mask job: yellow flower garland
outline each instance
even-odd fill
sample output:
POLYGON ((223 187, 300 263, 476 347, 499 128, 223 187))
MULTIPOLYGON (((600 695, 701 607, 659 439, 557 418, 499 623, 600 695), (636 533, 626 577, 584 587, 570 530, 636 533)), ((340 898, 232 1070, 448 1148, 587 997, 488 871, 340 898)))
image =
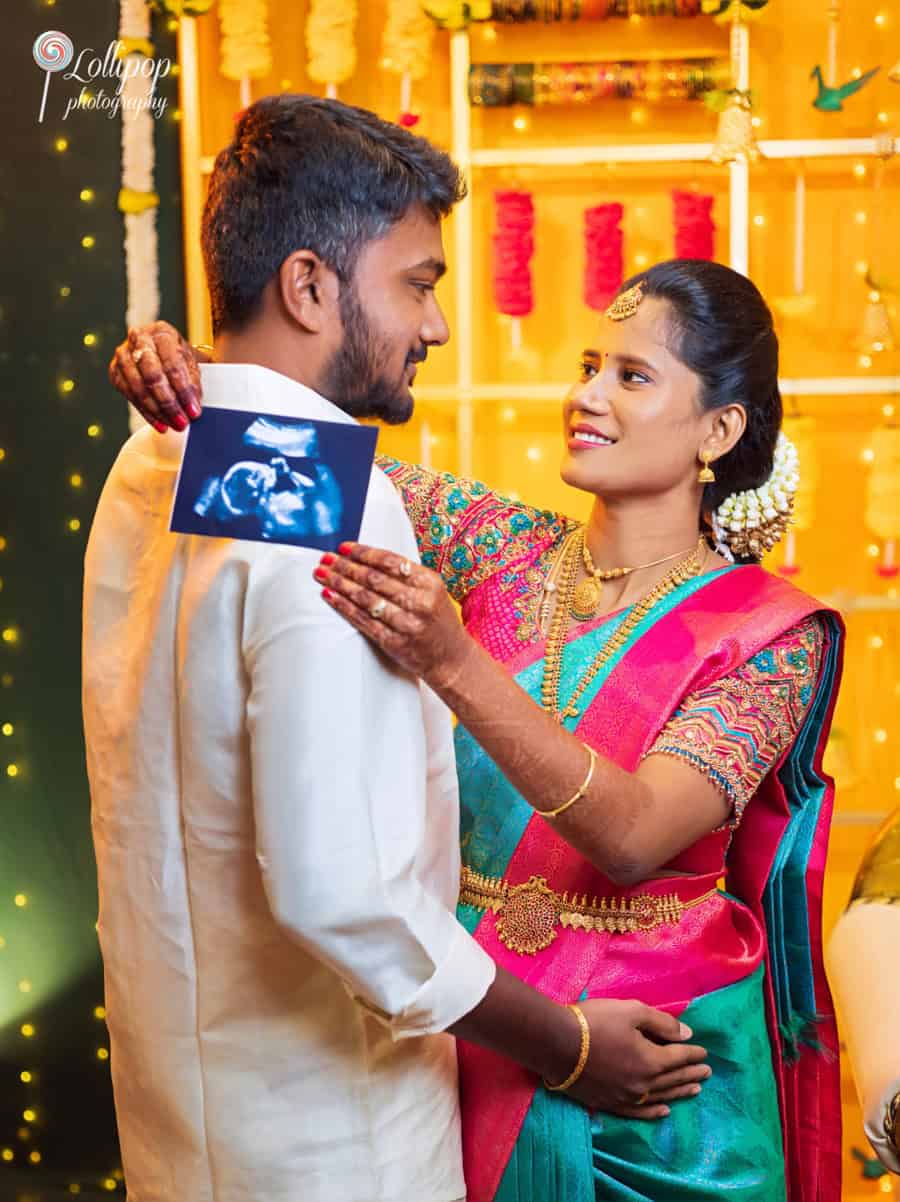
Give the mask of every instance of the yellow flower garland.
POLYGON ((357 0, 312 0, 306 24, 306 40, 309 57, 307 72, 310 77, 320 83, 337 85, 344 82, 352 76, 356 68, 357 56, 354 37, 358 11, 357 0))
POLYGON ((426 76, 429 68, 434 31, 434 25, 425 12, 419 0, 391 0, 382 42, 383 68, 401 75, 408 75, 413 80, 420 80, 426 76))
POLYGON ((268 16, 266 0, 219 0, 219 14, 221 33, 220 69, 223 76, 232 80, 257 79, 269 74, 272 69, 271 49, 268 31, 268 16))

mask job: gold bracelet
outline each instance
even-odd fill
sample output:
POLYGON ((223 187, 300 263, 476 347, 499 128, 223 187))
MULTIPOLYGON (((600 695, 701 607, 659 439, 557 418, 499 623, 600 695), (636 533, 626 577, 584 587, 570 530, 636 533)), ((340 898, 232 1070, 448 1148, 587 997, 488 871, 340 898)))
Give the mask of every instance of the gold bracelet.
POLYGON ((571 798, 555 809, 549 810, 537 810, 544 818, 554 818, 561 814, 583 797, 590 785, 595 770, 597 759, 595 751, 590 747, 583 745, 588 753, 590 758, 589 768, 584 781, 579 789, 571 798))
POLYGON ((215 351, 215 347, 208 344, 196 344, 195 349, 207 355, 212 360, 214 359, 215 351))
POLYGON ((560 1084, 554 1085, 544 1079, 543 1083, 546 1089, 553 1092, 561 1092, 570 1088, 581 1076, 587 1063, 590 1047, 590 1029, 586 1019, 580 1007, 576 1004, 571 1004, 567 1007, 575 1014, 581 1029, 581 1045, 578 1060, 572 1073, 560 1084))

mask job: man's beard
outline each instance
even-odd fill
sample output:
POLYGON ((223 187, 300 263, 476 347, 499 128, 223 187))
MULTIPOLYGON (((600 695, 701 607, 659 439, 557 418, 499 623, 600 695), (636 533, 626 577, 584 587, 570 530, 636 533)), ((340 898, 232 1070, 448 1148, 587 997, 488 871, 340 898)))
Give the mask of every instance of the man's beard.
MULTIPOLYGON (((345 338, 325 370, 322 390, 329 399, 348 414, 357 418, 378 418, 389 424, 404 424, 413 414, 413 401, 404 379, 392 383, 384 373, 383 366, 388 354, 384 341, 377 338, 352 283, 341 287, 339 305, 345 338)), ((408 355, 407 363, 420 362, 426 357, 424 349, 419 355, 408 355)))

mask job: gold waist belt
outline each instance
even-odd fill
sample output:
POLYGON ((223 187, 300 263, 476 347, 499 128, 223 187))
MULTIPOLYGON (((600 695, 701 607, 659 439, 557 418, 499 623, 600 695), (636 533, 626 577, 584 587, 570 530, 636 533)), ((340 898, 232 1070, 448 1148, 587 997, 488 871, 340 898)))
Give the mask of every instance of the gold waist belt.
POLYGON ((701 896, 685 901, 676 894, 659 895, 646 893, 617 898, 588 899, 587 895, 558 893, 549 887, 544 876, 532 876, 525 884, 513 885, 503 878, 482 875, 462 866, 459 902, 484 910, 491 910, 497 917, 496 927, 499 938, 510 949, 522 954, 534 954, 550 945, 557 936, 559 927, 598 933, 626 934, 653 930, 663 924, 674 925, 680 922, 684 912, 718 895, 718 889, 710 890, 701 896))

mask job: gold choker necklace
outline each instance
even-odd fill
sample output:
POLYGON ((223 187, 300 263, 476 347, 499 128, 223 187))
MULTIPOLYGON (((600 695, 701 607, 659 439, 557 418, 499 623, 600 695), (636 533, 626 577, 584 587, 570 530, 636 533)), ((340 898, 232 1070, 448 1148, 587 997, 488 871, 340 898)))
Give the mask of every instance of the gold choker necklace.
POLYGON ((580 717, 582 697, 606 662, 625 646, 632 633, 658 602, 685 582, 700 573, 705 555, 705 538, 701 536, 695 549, 677 563, 674 568, 632 607, 622 622, 603 645, 579 681, 567 703, 561 696, 560 691, 563 652, 565 648, 569 614, 575 593, 580 544, 576 536, 563 550, 559 594, 545 650, 542 685, 542 707, 560 723, 571 717, 580 717))
POLYGON ((650 562, 634 566, 609 569, 599 569, 595 567, 586 539, 585 528, 581 527, 578 539, 581 557, 587 576, 574 590, 569 608, 572 618, 577 621, 584 622, 594 617, 600 605, 603 583, 629 576, 635 572, 660 565, 684 556, 688 551, 683 550, 650 562))

